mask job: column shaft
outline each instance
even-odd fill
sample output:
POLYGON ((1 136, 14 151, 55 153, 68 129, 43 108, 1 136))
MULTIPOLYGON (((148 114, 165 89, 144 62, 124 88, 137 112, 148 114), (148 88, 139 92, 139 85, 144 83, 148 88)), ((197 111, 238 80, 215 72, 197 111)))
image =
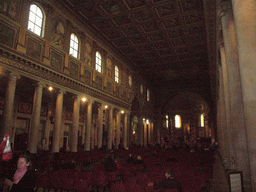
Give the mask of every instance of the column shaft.
POLYGON ((140 117, 138 119, 139 122, 138 123, 137 132, 139 132, 135 134, 139 134, 137 136, 137 144, 140 144, 138 145, 143 146, 143 142, 144 136, 143 137, 144 132, 144 128, 143 119, 144 118, 140 117))
POLYGON ((245 119, 245 127, 240 127, 240 130, 238 131, 239 139, 237 140, 240 146, 239 154, 238 155, 242 157, 238 161, 238 168, 243 171, 245 180, 244 184, 246 190, 256 191, 256 152, 256 132, 255 128, 256 124, 256 120, 255 116, 256 112, 256 86, 255 88, 256 80, 256 75, 255 77, 256 70, 255 66, 256 54, 256 38, 255 40, 256 29, 255 25, 256 19, 256 0, 232 0, 233 11, 234 15, 237 44, 238 55, 241 80, 242 91, 243 107, 243 113, 239 114, 245 119), (240 138, 240 134, 244 132, 246 130, 246 137, 240 138), (248 161, 249 159, 249 165, 247 162, 247 154, 249 154, 248 161), (251 189, 249 189, 249 185, 253 185, 251 189), (246 169, 250 167, 250 170, 246 169), (243 155, 246 153, 246 156, 243 155))
POLYGON ((109 112, 108 116, 109 114, 108 131, 108 138, 107 145, 107 149, 110 149, 108 150, 112 149, 112 136, 113 122, 113 108, 111 107, 109 107, 109 112))
POLYGON ((33 106, 32 119, 31 128, 31 132, 29 136, 29 151, 34 154, 37 153, 37 147, 39 143, 40 141, 41 143, 41 138, 38 138, 38 134, 40 126, 40 122, 41 106, 42 101, 43 85, 42 83, 38 83, 38 84, 35 89, 34 96, 33 106))
POLYGON ((64 92, 60 90, 57 96, 56 105, 56 111, 55 113, 54 124, 53 139, 52 152, 57 153, 55 152, 59 152, 60 146, 60 134, 62 119, 63 100, 63 96, 64 92))
POLYGON ((85 148, 86 151, 90 151, 91 135, 91 131, 92 125, 91 120, 92 122, 92 101, 88 101, 87 108, 87 117, 86 132, 85 148))
POLYGON ((123 146, 126 150, 128 147, 127 143, 128 133, 127 135, 128 129, 127 131, 128 123, 128 115, 126 112, 124 115, 124 123, 123 138, 123 146))
POLYGON ((98 132, 98 141, 97 146, 98 144, 98 149, 102 148, 102 144, 103 132, 103 105, 101 105, 103 104, 99 105, 98 110, 99 117, 98 132))
POLYGON ((79 120, 80 104, 80 97, 74 97, 74 101, 73 114, 73 121, 71 133, 71 152, 77 152, 78 138, 78 132, 79 120))
POLYGON ((116 124, 117 122, 116 127, 116 144, 115 148, 118 149, 119 149, 120 139, 120 134, 121 120, 121 111, 118 111, 117 113, 116 120, 116 124))
POLYGON ((1 133, 1 142, 6 133, 7 134, 10 134, 10 140, 12 140, 11 137, 15 137, 11 135, 12 125, 13 121, 12 120, 13 113, 14 99, 15 95, 16 83, 18 77, 16 75, 10 74, 9 79, 5 96, 5 101, 3 119, 3 127, 1 133))

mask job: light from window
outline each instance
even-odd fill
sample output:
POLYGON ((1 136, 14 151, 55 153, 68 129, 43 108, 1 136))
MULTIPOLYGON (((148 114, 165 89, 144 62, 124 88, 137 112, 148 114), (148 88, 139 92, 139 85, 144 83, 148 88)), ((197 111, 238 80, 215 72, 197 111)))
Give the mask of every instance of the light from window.
POLYGON ((118 66, 115 66, 115 82, 119 83, 119 71, 118 66))
POLYGON ((41 36, 42 32, 43 19, 43 15, 42 11, 37 5, 33 4, 30 7, 29 17, 28 26, 28 30, 32 31, 34 33, 39 36, 41 36))
POLYGON ((132 79, 131 75, 127 78, 129 78, 128 81, 130 86, 132 86, 132 79))
POLYGON ((201 127, 204 127, 204 114, 201 114, 200 117, 200 123, 201 127))
POLYGON ((181 119, 180 115, 175 115, 175 127, 177 128, 181 128, 181 119))
POLYGON ((72 32, 70 39, 70 49, 69 54, 76 58, 78 58, 78 42, 79 44, 77 36, 73 33, 72 32))
POLYGON ((151 100, 150 99, 150 92, 148 88, 147 90, 147 101, 151 100))
POLYGON ((170 127, 169 126, 168 114, 167 116, 166 114, 166 128, 170 127))
POLYGON ((101 63, 101 55, 97 50, 96 55, 96 64, 95 68, 98 72, 102 73, 101 72, 102 67, 100 66, 102 66, 101 63))
POLYGON ((143 93, 143 85, 141 83, 140 89, 142 95, 143 93))

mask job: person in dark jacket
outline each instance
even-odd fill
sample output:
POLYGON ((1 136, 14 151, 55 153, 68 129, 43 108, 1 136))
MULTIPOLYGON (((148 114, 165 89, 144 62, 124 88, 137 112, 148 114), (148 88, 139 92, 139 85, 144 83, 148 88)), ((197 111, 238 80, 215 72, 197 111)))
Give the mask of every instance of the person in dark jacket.
POLYGON ((35 181, 35 176, 34 172, 29 169, 29 166, 31 163, 30 157, 26 155, 23 155, 19 157, 17 165, 17 168, 14 174, 10 174, 14 176, 12 177, 5 178, 4 187, 4 192, 6 191, 15 192, 32 192, 34 191, 35 181))
POLYGON ((159 189, 163 188, 170 189, 177 189, 180 191, 178 192, 182 192, 182 186, 180 182, 181 181, 176 180, 174 177, 175 174, 174 173, 172 170, 167 170, 165 174, 165 179, 159 182, 153 183, 151 182, 147 185, 149 186, 153 186, 154 189, 159 189))
POLYGON ((113 172, 116 171, 117 168, 116 165, 114 158, 114 153, 112 152, 106 156, 103 163, 105 167, 105 170, 109 172, 113 172))

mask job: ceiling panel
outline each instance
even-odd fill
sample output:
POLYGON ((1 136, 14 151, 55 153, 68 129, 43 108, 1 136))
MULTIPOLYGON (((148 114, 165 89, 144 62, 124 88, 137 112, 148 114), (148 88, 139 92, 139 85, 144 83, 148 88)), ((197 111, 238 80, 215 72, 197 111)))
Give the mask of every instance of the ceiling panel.
POLYGON ((111 0, 58 0, 62 3, 66 3, 69 8, 76 12, 79 17, 95 28, 97 35, 101 36, 112 46, 128 60, 131 66, 135 67, 151 81, 156 82, 153 79, 168 81, 168 74, 170 82, 175 78, 181 78, 195 75, 195 72, 188 73, 190 70, 194 70, 193 65, 200 65, 202 70, 208 70, 208 60, 206 35, 207 33, 205 25, 205 15, 203 7, 203 0, 111 0))

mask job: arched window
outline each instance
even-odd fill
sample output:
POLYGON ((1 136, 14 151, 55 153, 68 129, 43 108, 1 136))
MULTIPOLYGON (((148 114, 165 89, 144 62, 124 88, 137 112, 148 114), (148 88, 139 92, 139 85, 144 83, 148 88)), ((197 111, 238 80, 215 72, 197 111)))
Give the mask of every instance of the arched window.
POLYGON ((43 36, 42 30, 43 32, 44 15, 40 7, 34 4, 31 4, 30 7, 28 23, 28 30, 34 33, 39 36, 43 36))
POLYGON ((69 54, 76 58, 78 58, 78 56, 79 42, 77 37, 73 32, 70 37, 70 47, 69 54))
POLYGON ((204 114, 201 114, 200 117, 200 126, 203 127, 204 127, 204 114))
POLYGON ((166 116, 166 128, 170 127, 169 126, 169 118, 167 114, 166 116))
POLYGON ((129 86, 132 86, 132 78, 130 74, 128 78, 129 86))
POLYGON ((142 95, 143 93, 143 85, 141 83, 140 89, 142 95))
POLYGON ((181 119, 180 115, 175 115, 175 128, 181 128, 181 119))
POLYGON ((96 54, 96 58, 95 69, 99 72, 101 73, 102 71, 102 66, 101 55, 97 50, 96 54))
POLYGON ((119 70, 118 66, 115 66, 115 82, 119 83, 119 70))
POLYGON ((147 101, 150 101, 150 92, 148 88, 147 91, 147 101))

